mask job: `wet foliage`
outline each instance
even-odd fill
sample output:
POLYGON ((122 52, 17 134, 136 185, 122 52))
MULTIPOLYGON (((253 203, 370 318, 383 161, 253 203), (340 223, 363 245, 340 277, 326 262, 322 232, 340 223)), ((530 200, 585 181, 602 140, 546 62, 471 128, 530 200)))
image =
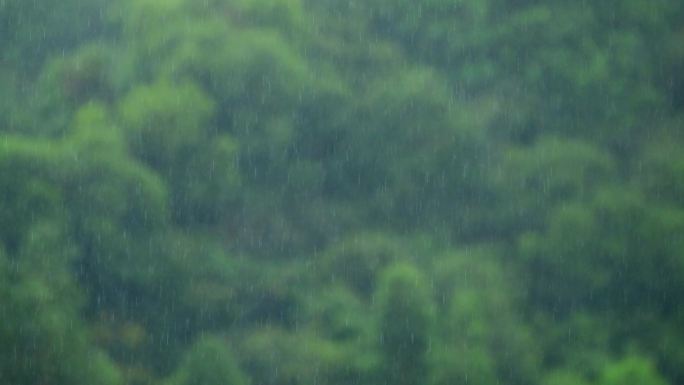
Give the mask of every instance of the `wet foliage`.
POLYGON ((11 385, 286 385, 672 385, 684 383, 684 41, 684 4, 673 0, 544 1, 462 0, 0 0, 0 383, 11 385))

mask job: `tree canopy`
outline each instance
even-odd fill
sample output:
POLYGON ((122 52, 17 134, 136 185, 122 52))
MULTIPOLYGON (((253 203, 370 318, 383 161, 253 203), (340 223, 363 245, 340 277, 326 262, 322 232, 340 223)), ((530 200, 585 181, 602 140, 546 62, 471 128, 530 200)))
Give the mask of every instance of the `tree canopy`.
POLYGON ((12 385, 302 385, 306 384, 479 385, 669 385, 684 383, 684 130, 684 3, 674 0, 611 0, 595 2, 472 0, 63 0, 0 0, 0 383, 12 385))

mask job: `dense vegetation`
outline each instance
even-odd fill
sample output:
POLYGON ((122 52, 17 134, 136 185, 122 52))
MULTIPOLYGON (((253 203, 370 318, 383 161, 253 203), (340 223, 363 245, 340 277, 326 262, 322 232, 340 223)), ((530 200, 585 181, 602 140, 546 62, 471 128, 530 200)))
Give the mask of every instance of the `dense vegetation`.
POLYGON ((675 0, 567 1, 512 0, 0 0, 0 383, 11 385, 461 385, 672 385, 684 383, 684 52, 684 3, 675 0))

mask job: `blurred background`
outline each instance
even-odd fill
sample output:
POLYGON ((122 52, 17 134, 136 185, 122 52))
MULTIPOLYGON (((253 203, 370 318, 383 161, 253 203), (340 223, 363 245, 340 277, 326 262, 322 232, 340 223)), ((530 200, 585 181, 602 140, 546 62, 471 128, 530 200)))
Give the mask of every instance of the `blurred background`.
POLYGON ((0 0, 0 384, 23 385, 674 385, 684 383, 684 62, 684 3, 674 0, 139 0, 0 0))

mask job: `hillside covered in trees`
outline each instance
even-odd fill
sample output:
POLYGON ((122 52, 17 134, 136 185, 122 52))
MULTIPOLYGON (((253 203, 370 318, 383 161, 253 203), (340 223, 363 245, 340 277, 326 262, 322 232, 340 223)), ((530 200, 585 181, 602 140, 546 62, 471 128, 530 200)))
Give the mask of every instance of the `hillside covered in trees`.
POLYGON ((0 0, 0 384, 15 385, 671 385, 684 384, 684 2, 673 0, 157 0, 0 0))

